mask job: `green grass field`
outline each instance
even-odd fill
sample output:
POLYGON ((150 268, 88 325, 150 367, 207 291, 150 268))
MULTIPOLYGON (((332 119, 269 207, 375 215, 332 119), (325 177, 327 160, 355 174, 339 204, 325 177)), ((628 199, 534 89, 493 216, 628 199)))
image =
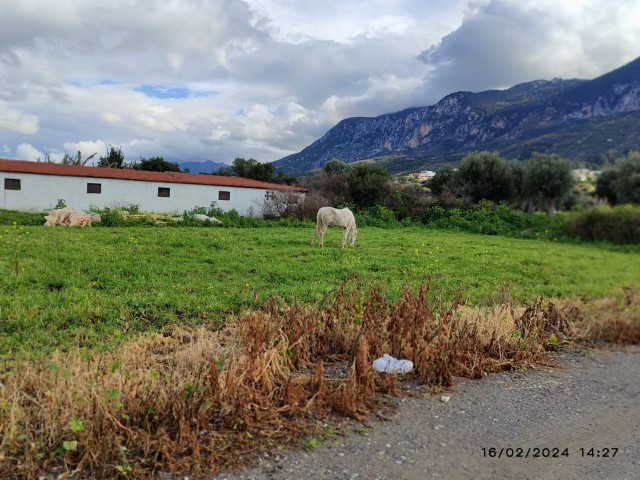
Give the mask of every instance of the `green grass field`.
POLYGON ((340 230, 328 230, 324 249, 310 246, 313 227, 303 228, 276 226, 269 228, 83 228, 1 227, 0 249, 0 355, 42 354, 57 348, 65 349, 75 345, 91 348, 108 347, 147 330, 157 330, 170 323, 219 321, 253 303, 255 291, 258 305, 275 294, 290 302, 321 303, 327 294, 346 281, 361 281, 364 286, 379 285, 389 297, 397 296, 405 284, 418 285, 428 274, 432 279, 431 296, 445 302, 459 292, 468 304, 487 305, 510 298, 518 303, 530 302, 538 296, 591 298, 605 296, 622 287, 640 283, 640 246, 623 247, 527 240, 424 229, 419 227, 398 229, 361 228, 355 249, 340 249, 340 230))

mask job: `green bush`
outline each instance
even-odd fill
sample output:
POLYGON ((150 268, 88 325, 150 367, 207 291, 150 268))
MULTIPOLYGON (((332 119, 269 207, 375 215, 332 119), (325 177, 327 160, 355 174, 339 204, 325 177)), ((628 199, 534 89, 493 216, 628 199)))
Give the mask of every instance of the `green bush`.
POLYGON ((400 226, 400 222, 397 220, 393 211, 381 205, 377 205, 363 210, 355 214, 358 226, 372 226, 384 228, 391 228, 400 226))
POLYGON ((622 244, 640 243, 640 207, 629 205, 612 207, 605 206, 588 209, 572 215, 568 221, 567 230, 570 235, 587 241, 607 241, 622 244))
POLYGON ((420 221, 430 228, 456 230, 491 235, 503 235, 525 237, 557 238, 564 235, 564 228, 565 218, 561 215, 557 218, 550 218, 545 215, 534 215, 512 209, 507 204, 495 205, 490 202, 481 202, 478 206, 470 208, 444 208, 440 206, 435 206, 425 209, 420 217, 420 221))
POLYGON ((104 210, 99 212, 100 218, 100 222, 95 224, 96 226, 107 227, 123 227, 129 225, 129 221, 122 215, 122 211, 117 209, 112 208, 108 208, 104 210))

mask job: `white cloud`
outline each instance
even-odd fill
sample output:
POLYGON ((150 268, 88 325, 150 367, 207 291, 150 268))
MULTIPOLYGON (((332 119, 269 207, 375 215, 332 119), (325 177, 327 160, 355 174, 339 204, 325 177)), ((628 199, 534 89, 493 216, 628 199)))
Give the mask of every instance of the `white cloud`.
POLYGON ((358 115, 376 116, 412 106, 431 105, 445 95, 459 89, 476 91, 541 78, 564 77, 593 78, 638 56, 640 5, 637 1, 574 0, 393 0, 300 2, 296 0, 225 0, 160 2, 152 10, 144 0, 113 0, 46 2, 40 0, 0 1, 0 144, 26 159, 48 153, 61 156, 65 151, 103 154, 109 145, 121 147, 128 161, 141 157, 162 156, 169 161, 210 160, 231 162, 236 156, 268 161, 302 149, 343 118, 358 115))
POLYGON ((16 158, 22 160, 35 161, 38 159, 44 159, 45 154, 36 148, 29 144, 21 143, 16 150, 16 158))
POLYGON ((103 112, 100 116, 102 120, 108 124, 115 125, 122 123, 123 119, 123 118, 120 114, 113 112, 103 112))
POLYGON ((171 132, 174 128, 171 123, 156 116, 145 113, 140 113, 135 116, 137 122, 142 125, 152 130, 164 133, 171 132))
POLYGON ((20 134, 33 135, 38 132, 38 117, 34 115, 26 114, 10 107, 4 102, 0 102, 0 132, 11 132, 20 134))
POLYGON ((107 154, 108 146, 103 140, 96 140, 94 141, 81 141, 76 143, 72 142, 68 142, 64 144, 64 150, 75 158, 75 157, 79 151, 83 160, 95 154, 95 156, 87 163, 90 165, 96 164, 101 156, 107 154))
POLYGON ((640 31, 632 19, 640 18, 640 4, 635 0, 623 0, 615 2, 596 0, 570 1, 546 0, 492 0, 478 4, 468 11, 461 26, 434 45, 422 52, 420 57, 431 69, 427 81, 442 93, 463 90, 476 91, 499 87, 508 87, 518 83, 539 79, 564 78, 593 78, 633 60, 640 54, 640 31))

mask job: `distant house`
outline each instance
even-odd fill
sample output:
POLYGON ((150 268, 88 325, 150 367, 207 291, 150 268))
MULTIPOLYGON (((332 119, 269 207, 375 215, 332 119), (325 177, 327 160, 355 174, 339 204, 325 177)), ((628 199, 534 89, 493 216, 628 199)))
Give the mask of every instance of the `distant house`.
POLYGON ((51 209, 62 199, 67 206, 75 209, 88 210, 92 208, 121 208, 136 204, 141 211, 156 212, 178 212, 189 211, 197 207, 209 207, 213 202, 224 211, 234 209, 242 216, 259 216, 264 202, 279 192, 289 193, 297 201, 303 201, 306 190, 301 188, 263 182, 246 178, 169 172, 156 172, 32 162, 0 159, 0 184, 2 191, 0 198, 0 208, 24 211, 39 211, 51 209))
POLYGON ((424 182, 431 179, 432 178, 436 175, 436 172, 428 170, 422 170, 424 171, 416 172, 412 173, 408 175, 409 177, 419 181, 420 182, 424 182))
POLYGON ((595 181, 601 172, 601 171, 582 168, 580 169, 575 169, 571 170, 571 174, 574 179, 578 182, 595 181))
POLYGON ((419 172, 419 178, 421 181, 428 180, 436 176, 436 172, 428 170, 424 170, 419 172))

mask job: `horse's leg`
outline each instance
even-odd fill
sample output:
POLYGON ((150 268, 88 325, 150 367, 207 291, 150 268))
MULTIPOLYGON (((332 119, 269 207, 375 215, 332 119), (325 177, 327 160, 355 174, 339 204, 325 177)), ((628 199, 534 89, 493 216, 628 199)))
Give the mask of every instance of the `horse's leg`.
POLYGON ((349 226, 345 226, 347 227, 343 227, 343 235, 342 244, 342 248, 345 248, 347 236, 349 232, 350 228, 349 226))
POLYGON ((318 218, 316 222, 316 225, 314 231, 312 240, 311 245, 314 245, 315 243, 316 237, 320 236, 321 229, 322 227, 322 223, 320 219, 318 218))
POLYGON ((354 247, 355 243, 356 228, 355 225, 350 225, 349 230, 350 228, 350 243, 351 247, 354 247))
POLYGON ((324 246, 324 237, 326 232, 328 228, 328 225, 322 225, 319 236, 320 240, 320 244, 323 249, 324 246))

